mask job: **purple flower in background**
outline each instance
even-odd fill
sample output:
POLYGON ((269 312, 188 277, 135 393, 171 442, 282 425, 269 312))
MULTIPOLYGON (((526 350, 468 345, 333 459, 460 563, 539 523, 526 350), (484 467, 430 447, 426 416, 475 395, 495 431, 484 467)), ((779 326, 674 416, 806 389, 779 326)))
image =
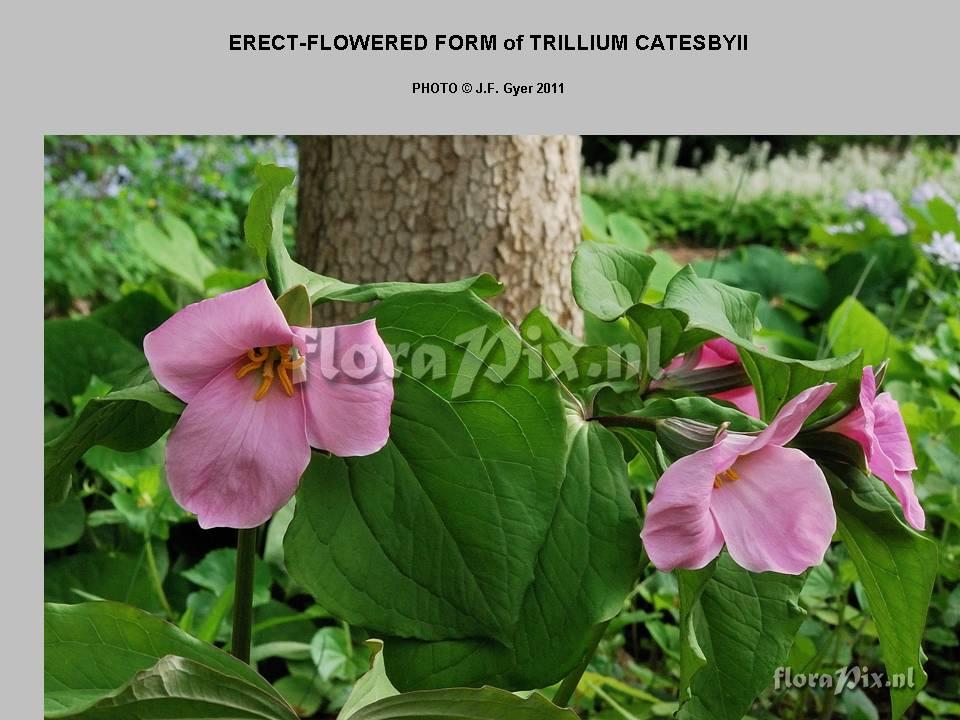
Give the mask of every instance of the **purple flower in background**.
POLYGON ((863 210, 883 222, 894 235, 904 235, 910 230, 899 203, 893 195, 888 190, 875 189, 862 192, 858 191, 851 191, 846 198, 846 207, 851 210, 863 210))
POLYGON ((934 262, 956 271, 960 271, 960 243, 953 232, 947 233, 932 232, 931 243, 921 246, 922 251, 934 262))
POLYGON ((935 198, 940 198, 952 206, 956 206, 956 202, 942 186, 933 181, 928 181, 915 188, 911 196, 911 205, 918 207, 925 207, 929 202, 935 198))

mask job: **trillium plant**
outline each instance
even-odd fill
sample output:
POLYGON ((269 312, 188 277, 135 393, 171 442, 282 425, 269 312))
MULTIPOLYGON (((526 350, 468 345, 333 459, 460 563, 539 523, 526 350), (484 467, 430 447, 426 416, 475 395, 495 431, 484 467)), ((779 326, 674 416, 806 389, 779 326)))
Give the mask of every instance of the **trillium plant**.
POLYGON ((47 607, 47 715, 51 717, 297 717, 283 696, 250 666, 255 566, 266 527, 292 581, 330 615, 372 639, 371 665, 343 706, 340 718, 575 718, 570 703, 589 687, 584 674, 613 620, 631 610, 637 584, 657 573, 672 576, 680 612, 680 717, 740 720, 785 662, 804 615, 799 596, 811 573, 842 546, 858 577, 888 673, 909 673, 914 684, 890 689, 892 715, 903 715, 925 683, 920 642, 938 560, 911 477, 916 464, 898 404, 882 387, 885 366, 864 365, 861 353, 813 360, 780 356, 756 342, 758 297, 683 268, 665 281, 651 256, 611 242, 583 241, 571 265, 574 299, 587 317, 587 338, 576 338, 537 307, 517 326, 495 310, 500 285, 488 274, 436 285, 399 282, 357 285, 315 273, 292 260, 283 242, 282 214, 295 177, 283 168, 262 165, 244 228, 247 242, 262 264, 262 276, 187 304, 143 336, 141 362, 92 401, 46 449, 45 490, 49 507, 68 496, 74 467, 94 444, 132 452, 165 436, 165 477, 173 500, 202 527, 237 529, 236 572, 223 601, 232 609, 232 637, 223 650, 133 606, 97 601, 47 607), (316 306, 360 302, 355 322, 316 328, 316 306))

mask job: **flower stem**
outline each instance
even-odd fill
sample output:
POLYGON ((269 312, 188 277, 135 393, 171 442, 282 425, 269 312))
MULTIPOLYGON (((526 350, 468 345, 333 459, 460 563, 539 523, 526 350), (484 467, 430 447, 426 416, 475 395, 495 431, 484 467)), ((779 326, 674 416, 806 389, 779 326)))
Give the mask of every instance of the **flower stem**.
POLYGON ((163 584, 160 575, 154 552, 152 546, 151 536, 148 530, 145 534, 144 543, 144 548, 148 570, 154 591, 168 619, 174 620, 176 617, 163 588, 163 584))
POLYGON ((259 528, 238 529, 237 554, 233 624, 231 650, 232 654, 243 662, 249 662, 251 646, 253 611, 252 607, 254 572, 254 565, 256 557, 257 541, 259 528))
POLYGON ((610 619, 595 626, 590 637, 586 651, 579 664, 564 678, 553 699, 553 703, 559 707, 566 707, 570 701, 579 683, 610 623, 610 619))

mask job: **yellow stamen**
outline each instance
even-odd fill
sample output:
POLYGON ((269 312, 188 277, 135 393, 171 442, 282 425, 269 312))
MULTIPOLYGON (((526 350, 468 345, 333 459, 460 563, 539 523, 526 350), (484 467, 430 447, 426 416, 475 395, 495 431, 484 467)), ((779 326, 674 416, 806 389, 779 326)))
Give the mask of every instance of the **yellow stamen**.
POLYGON ((290 378, 287 374, 287 361, 283 360, 278 366, 278 377, 284 390, 288 396, 292 397, 294 388, 290 378))
POLYGON ((740 476, 733 468, 730 468, 716 475, 714 480, 713 487, 715 488, 719 488, 726 482, 732 482, 738 480, 740 476))
POLYGON ((254 400, 259 401, 265 396, 272 384, 274 378, 273 367, 274 359, 268 359, 263 366, 263 378, 261 384, 256 392, 254 396, 254 400))

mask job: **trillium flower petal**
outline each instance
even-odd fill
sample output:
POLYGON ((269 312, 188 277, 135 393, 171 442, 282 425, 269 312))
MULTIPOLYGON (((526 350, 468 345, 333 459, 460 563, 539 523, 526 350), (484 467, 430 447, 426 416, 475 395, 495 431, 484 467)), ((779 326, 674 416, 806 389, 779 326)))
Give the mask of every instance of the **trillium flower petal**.
POLYGON ((909 524, 919 531, 925 529, 925 514, 918 500, 912 478, 912 470, 917 468, 908 436, 897 402, 887 393, 883 393, 874 401, 874 434, 871 448, 867 455, 869 469, 889 486, 897 498, 909 524))
POLYGON ((789 574, 799 574, 822 561, 836 528, 836 518, 830 491, 823 473, 817 464, 800 450, 770 445, 737 459, 733 467, 739 478, 712 490, 711 508, 731 556, 739 565, 753 572, 771 571, 789 574))
POLYGON ((876 381, 873 368, 867 365, 863 370, 858 407, 829 427, 828 431, 838 433, 855 440, 863 449, 870 472, 885 482, 895 494, 902 508, 907 522, 917 530, 925 529, 925 514, 917 498, 912 477, 916 464, 908 434, 897 401, 888 393, 876 394, 876 381))
POLYGON ((698 368, 718 367, 730 364, 740 364, 741 362, 739 354, 735 345, 728 340, 721 337, 706 341, 702 346, 700 360, 697 365, 698 368))
POLYGON ((695 569, 704 567, 720 553, 724 540, 717 523, 710 510, 710 500, 717 468, 718 445, 678 459, 666 470, 657 483, 653 498, 648 505, 641 536, 647 553, 654 566, 663 571, 679 568, 695 569))
POLYGON ((835 383, 826 383, 806 389, 786 403, 776 416, 769 424, 754 440, 745 452, 752 450, 758 450, 769 445, 775 445, 782 446, 794 438, 800 430, 806 420, 823 402, 835 387, 835 383))
POLYGON ((254 347, 290 344, 294 335, 264 281, 262 280, 253 285, 192 304, 177 313, 144 337, 144 350, 153 374, 162 386, 185 402, 189 402, 227 366, 232 364, 254 347))
POLYGON ((759 408, 755 390, 752 386, 745 386, 713 394, 711 397, 729 402, 746 414, 755 417, 760 417, 759 408))
POLYGON ((886 456, 890 458, 898 470, 911 471, 917 468, 910 440, 897 401, 888 393, 882 393, 876 397, 873 404, 874 420, 874 436, 886 456))
POLYGON ((394 395, 393 384, 394 368, 392 358, 377 331, 374 319, 355 324, 318 328, 294 328, 306 345, 306 380, 302 386, 305 398, 307 436, 311 445, 342 457, 369 455, 385 447, 389 434, 391 407, 394 395))
POLYGON ((303 397, 298 391, 291 397, 275 388, 258 401, 252 400, 259 381, 251 375, 238 380, 234 374, 240 363, 234 362, 221 372, 193 397, 170 435, 166 452, 168 480, 172 494, 181 506, 197 515, 201 527, 253 528, 262 524, 292 497, 310 458, 310 451, 306 436, 303 397))

